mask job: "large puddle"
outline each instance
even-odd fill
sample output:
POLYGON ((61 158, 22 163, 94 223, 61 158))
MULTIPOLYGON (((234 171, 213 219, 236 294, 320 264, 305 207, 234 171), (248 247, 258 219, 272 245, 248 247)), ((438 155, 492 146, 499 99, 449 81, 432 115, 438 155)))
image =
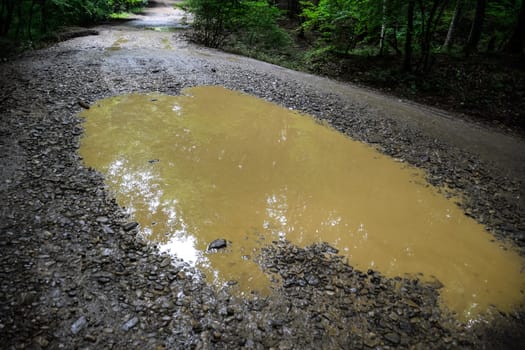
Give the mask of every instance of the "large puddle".
POLYGON ((523 302, 525 286, 522 260, 516 252, 492 241, 493 237, 425 181, 422 172, 398 162, 315 121, 311 118, 255 98, 219 87, 198 87, 185 90, 183 96, 149 95, 126 95, 102 100, 83 113, 85 132, 80 151, 86 164, 102 172, 121 206, 126 207, 141 227, 141 232, 163 249, 199 266, 215 284, 236 280, 241 291, 265 291, 270 285, 269 279, 252 260, 261 246, 277 239, 287 239, 301 247, 324 240, 347 256, 350 264, 360 269, 373 268, 390 277, 412 274, 426 281, 439 280, 444 286, 440 291, 442 302, 462 320, 470 320, 494 306, 500 311, 509 311, 523 302), (230 241, 226 251, 206 252, 207 245, 218 237, 230 241))

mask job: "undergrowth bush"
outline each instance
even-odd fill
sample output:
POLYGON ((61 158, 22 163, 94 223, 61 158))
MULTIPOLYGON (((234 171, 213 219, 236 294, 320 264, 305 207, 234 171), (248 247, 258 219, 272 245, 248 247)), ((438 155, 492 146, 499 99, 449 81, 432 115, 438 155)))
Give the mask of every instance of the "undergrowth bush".
POLYGON ((193 32, 192 36, 195 41, 210 47, 220 47, 229 33, 234 27, 235 18, 234 14, 239 11, 239 0, 186 0, 178 6, 185 10, 192 13, 194 17, 192 28, 193 32))
POLYGON ((146 6, 148 2, 147 0, 107 0, 108 3, 114 13, 129 12, 134 12, 146 6))
POLYGON ((193 30, 193 39, 198 42, 211 47, 219 47, 224 45, 228 38, 233 37, 243 45, 265 48, 272 48, 287 45, 291 41, 287 33, 278 26, 277 22, 282 15, 282 11, 264 0, 186 0, 180 6, 194 15, 193 30))
POLYGON ((276 7, 270 5, 265 1, 250 0, 252 1, 245 1, 241 3, 241 11, 240 16, 236 25, 237 32, 244 43, 251 46, 261 46, 266 49, 271 49, 277 47, 281 47, 290 44, 291 40, 288 34, 276 24, 283 12, 276 7))
POLYGON ((20 48, 27 46, 34 46, 34 44, 53 36, 53 32, 64 26, 88 25, 106 19, 113 13, 117 12, 128 11, 146 6, 148 2, 147 0, 48 0, 44 1, 28 0, 0 0, 0 37, 6 42, 11 42, 20 48))

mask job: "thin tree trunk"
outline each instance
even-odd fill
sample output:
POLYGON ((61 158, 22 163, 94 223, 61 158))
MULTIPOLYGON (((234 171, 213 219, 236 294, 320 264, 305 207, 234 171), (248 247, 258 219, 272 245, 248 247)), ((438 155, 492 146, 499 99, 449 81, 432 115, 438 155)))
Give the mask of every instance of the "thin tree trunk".
POLYGON ((404 70, 409 72, 411 71, 412 55, 412 42, 414 18, 414 14, 415 0, 409 0, 407 10, 407 26, 405 42, 405 53, 403 67, 404 70))
POLYGON ((505 51, 512 54, 518 54, 522 53, 525 45, 525 1, 523 1, 521 7, 518 17, 517 23, 514 31, 509 41, 506 46, 505 51))
POLYGON ((426 59, 425 58, 424 68, 426 71, 430 71, 432 64, 430 59, 430 54, 431 46, 434 34, 437 30, 437 28, 442 17, 446 7, 448 6, 449 0, 443 0, 439 1, 436 1, 436 16, 429 22, 428 45, 428 51, 426 59))
POLYGON ((21 29, 23 32, 23 28, 22 27, 24 22, 23 15, 23 1, 19 1, 17 5, 17 13, 18 21, 15 34, 15 40, 19 40, 21 29))
POLYGON ((29 14, 28 26, 27 31, 28 29, 28 36, 31 41, 32 39, 32 26, 34 10, 36 4, 36 0, 32 0, 32 1, 29 14))
POLYGON ((0 23, 0 35, 4 36, 8 35, 11 28, 11 26, 13 18, 15 5, 15 0, 7 0, 5 6, 5 18, 3 18, 3 23, 0 23))
POLYGON ((383 55, 384 53, 385 42, 387 21, 386 11, 387 9, 387 0, 383 0, 382 15, 382 21, 380 37, 380 42, 379 55, 383 55))
POLYGON ((477 47, 482 33, 482 28, 484 20, 485 15, 485 11, 487 0, 477 0, 476 10, 474 19, 469 36, 467 43, 464 49, 464 51, 467 56, 477 51, 477 47))
POLYGON ((432 20, 434 16, 435 12, 437 8, 437 4, 438 0, 434 0, 431 8, 427 17, 423 1, 419 0, 419 5, 421 13, 421 21, 422 23, 420 44, 421 48, 421 56, 419 62, 417 66, 417 70, 426 70, 427 65, 431 47, 431 32, 432 20))
POLYGON ((450 50, 457 25, 457 24, 461 15, 463 0, 457 0, 453 15, 451 20, 445 41, 443 45, 444 49, 445 49, 450 52, 450 50))
POLYGON ((48 7, 47 0, 40 0, 41 12, 41 32, 43 33, 47 33, 48 27, 48 7))
POLYGON ((402 55, 402 51, 399 48, 397 38, 398 26, 397 22, 393 27, 394 32, 390 40, 387 41, 394 50, 398 56, 402 55))
POLYGON ((291 19, 292 18, 298 17, 298 16, 300 12, 300 4, 298 0, 288 0, 287 5, 288 11, 288 15, 291 19))
POLYGON ((4 21, 4 9, 6 6, 6 0, 1 0, 0 7, 0 34, 2 33, 2 29, 4 21))
POLYGON ((419 0, 419 6, 421 11, 422 27, 422 31, 420 43, 421 45, 421 56, 418 65, 418 70, 426 72, 430 70, 431 66, 431 59, 430 61, 433 37, 445 8, 448 4, 448 0, 434 0, 427 14, 423 6, 423 1, 419 0))
POLYGON ((0 12, 0 36, 4 35, 5 26, 7 21, 7 12, 8 0, 3 0, 1 1, 0 12), (6 14, 4 14, 4 11, 6 11, 6 14))

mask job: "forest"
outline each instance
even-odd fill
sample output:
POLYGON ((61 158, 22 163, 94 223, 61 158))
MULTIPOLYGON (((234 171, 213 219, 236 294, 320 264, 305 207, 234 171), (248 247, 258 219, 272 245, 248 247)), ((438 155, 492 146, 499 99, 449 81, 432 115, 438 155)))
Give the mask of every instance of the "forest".
MULTIPOLYGON (((507 127, 523 129, 525 104, 524 80, 525 2, 519 0, 287 0, 183 0, 176 5, 193 14, 193 24, 190 35, 191 39, 201 44, 257 58, 294 69, 306 71, 377 88, 405 98, 417 100, 478 117, 490 123, 502 124, 507 127)), ((109 19, 116 14, 138 11, 148 4, 147 0, 1 0, 0 17, 0 43, 2 47, 33 48, 53 37, 53 32, 66 25, 88 25, 109 19)))
POLYGON ((293 34, 304 39, 308 38, 310 44, 319 52, 329 52, 346 55, 367 50, 378 55, 393 53, 404 56, 404 68, 410 71, 414 53, 419 59, 415 68, 422 71, 429 70, 432 64, 431 54, 437 50, 449 52, 460 49, 467 55, 481 50, 485 52, 505 52, 517 55, 522 52, 525 39, 525 11, 522 1, 516 0, 491 1, 485 0, 417 0, 410 1, 388 0, 336 0, 302 1, 292 0, 272 2, 248 0, 186 0, 183 7, 195 14, 195 29, 199 40, 210 46, 221 46, 225 40, 239 33, 251 45, 263 44, 273 47, 286 43, 279 35, 280 26, 293 29, 293 34))
POLYGON ((470 115, 487 122, 522 132, 524 127, 525 93, 525 61, 523 57, 525 38, 525 6, 523 1, 515 0, 492 1, 488 0, 415 0, 410 1, 388 0, 283 0, 272 3, 266 1, 208 0, 186 0, 183 7, 195 14, 193 39, 198 42, 296 69, 303 70, 379 89, 398 96, 470 115))
POLYGON ((139 10, 147 4, 147 0, 0 0, 0 37, 4 42, 8 40, 24 46, 31 46, 45 40, 58 28, 69 25, 86 25, 93 24, 108 18, 114 13, 120 13, 128 11, 139 10))

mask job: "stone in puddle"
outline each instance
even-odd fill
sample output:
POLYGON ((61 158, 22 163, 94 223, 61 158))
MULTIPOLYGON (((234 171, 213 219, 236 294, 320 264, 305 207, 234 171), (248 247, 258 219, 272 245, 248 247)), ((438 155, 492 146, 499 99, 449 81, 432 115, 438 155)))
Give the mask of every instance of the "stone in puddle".
POLYGON ((223 239, 216 239, 209 244, 208 249, 208 250, 217 249, 221 249, 226 247, 227 245, 227 241, 223 239))
POLYGON ((78 103, 82 108, 86 109, 90 109, 90 105, 87 103, 81 100, 79 100, 78 103))
POLYGON ((128 222, 122 226, 123 230, 127 232, 132 230, 136 228, 139 224, 136 222, 128 222))

